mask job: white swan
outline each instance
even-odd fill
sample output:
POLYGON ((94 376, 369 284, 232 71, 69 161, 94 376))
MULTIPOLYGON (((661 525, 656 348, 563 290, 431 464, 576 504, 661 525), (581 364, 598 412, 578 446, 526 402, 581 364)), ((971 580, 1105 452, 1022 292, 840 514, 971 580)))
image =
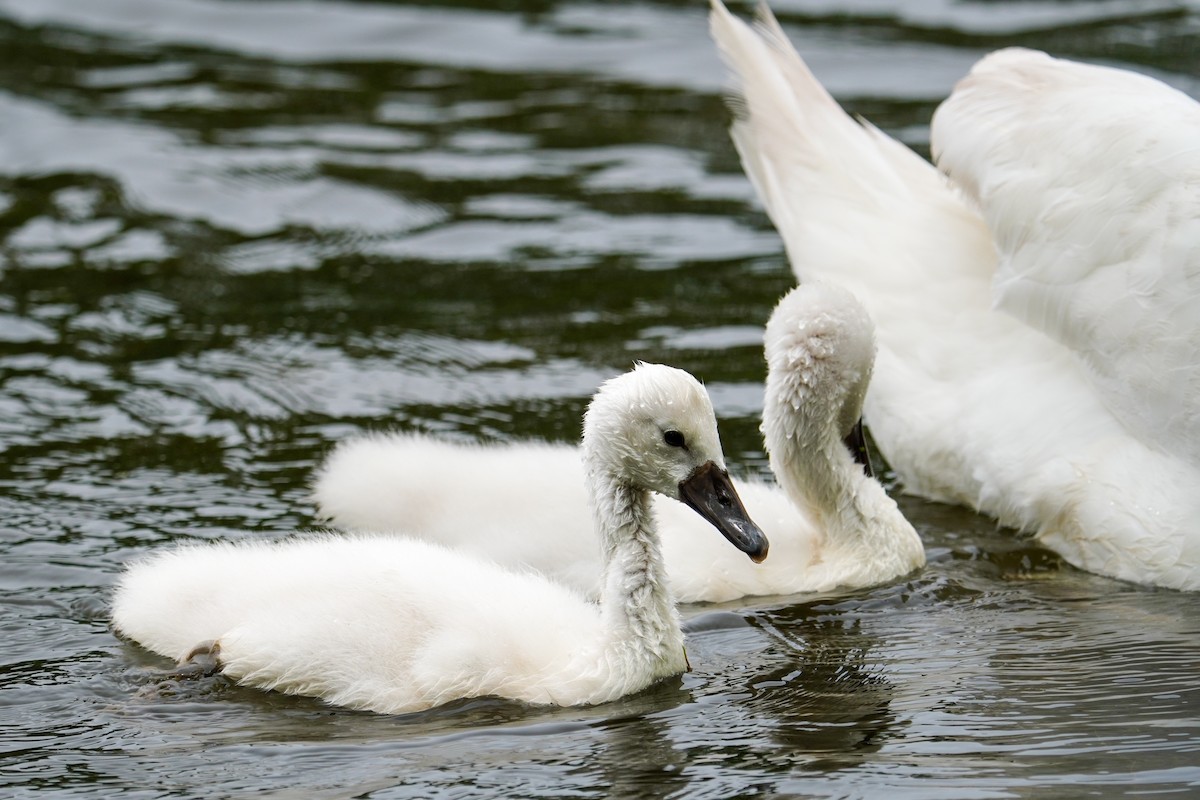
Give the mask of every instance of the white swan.
MULTIPOLYGON (((539 704, 593 704, 613 700, 688 668, 678 617, 662 576, 661 557, 648 503, 651 490, 688 502, 752 559, 764 559, 768 543, 743 510, 725 470, 712 407, 702 386, 684 371, 658 365, 643 365, 602 385, 585 416, 582 453, 604 562, 602 598, 598 606, 557 583, 424 542, 391 536, 314 538, 277 542, 194 546, 161 553, 131 567, 120 580, 113 604, 115 630, 156 652, 176 658, 187 657, 200 642, 224 673, 242 684, 320 698, 333 704, 385 713, 411 712, 461 698, 493 695, 539 704)), ((458 489, 467 497, 475 487, 462 483, 458 489)))
POLYGON ((1142 75, 1061 61, 1027 50, 1002 50, 983 59, 938 110, 933 122, 933 151, 953 183, 922 159, 869 125, 854 123, 812 76, 765 7, 756 30, 736 19, 714 0, 710 30, 739 82, 732 134, 743 164, 782 238, 798 278, 843 284, 862 299, 877 326, 878 358, 864 410, 875 441, 910 493, 965 504, 1029 532, 1078 567, 1118 578, 1182 589, 1200 589, 1200 149, 1200 107, 1184 95, 1142 75))
MULTIPOLYGON (((841 441, 858 419, 875 352, 871 322, 848 291, 808 284, 790 292, 777 306, 766 328, 767 386, 763 428, 773 470, 783 488, 752 481, 736 483, 739 494, 772 543, 772 558, 758 565, 736 556, 678 504, 656 500, 655 506, 672 593, 683 602, 724 601, 748 595, 771 595, 872 585, 907 573, 925 564, 921 539, 877 481, 865 475, 841 441)), ((412 531, 423 538, 480 553, 503 564, 531 566, 584 592, 595 593, 601 566, 589 528, 577 449, 566 444, 518 443, 487 445, 453 444, 417 434, 369 435, 342 443, 318 470, 313 493, 320 512, 340 526, 353 529, 412 531), (526 527, 514 537, 516 516, 532 509, 526 527), (464 482, 476 488, 467 495, 455 489, 464 482)))

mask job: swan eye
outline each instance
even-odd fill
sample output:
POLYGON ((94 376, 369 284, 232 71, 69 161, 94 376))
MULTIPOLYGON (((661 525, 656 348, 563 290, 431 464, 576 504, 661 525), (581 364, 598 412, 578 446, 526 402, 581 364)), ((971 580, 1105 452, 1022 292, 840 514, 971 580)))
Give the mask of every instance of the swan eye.
POLYGON ((664 432, 663 439, 666 444, 673 447, 686 447, 685 437, 680 431, 671 429, 664 432))

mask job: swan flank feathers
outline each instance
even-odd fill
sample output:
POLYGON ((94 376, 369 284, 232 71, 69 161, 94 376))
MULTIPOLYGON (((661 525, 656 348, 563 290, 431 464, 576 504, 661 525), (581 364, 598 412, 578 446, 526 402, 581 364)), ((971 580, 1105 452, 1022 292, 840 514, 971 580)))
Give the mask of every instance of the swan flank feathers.
POLYGON ((876 323, 878 356, 863 411, 877 445, 909 493, 968 506, 1030 533, 1079 568, 1126 580, 1188 590, 1200 589, 1200 149, 1195 146, 1200 117, 1196 101, 1145 76, 1065 61, 1027 50, 1005 49, 982 59, 934 114, 932 150, 945 174, 868 124, 853 122, 814 78, 765 6, 753 29, 712 0, 711 33, 738 82, 731 134, 750 180, 782 238, 798 279, 844 285, 859 297, 876 323))
MULTIPOLYGON (((758 565, 736 555, 680 505, 655 497, 654 504, 671 591, 680 602, 725 601, 749 595, 776 595, 872 585, 904 575, 925 564, 921 539, 877 481, 868 476, 842 441, 857 423, 874 356, 873 328, 863 309, 848 292, 833 286, 807 285, 792 290, 775 308, 765 334, 768 375, 763 427, 772 467, 782 487, 755 481, 736 481, 738 493, 771 542, 772 558, 758 565)), ((479 554, 505 565, 530 567, 589 594, 596 594, 601 566, 589 525, 577 448, 568 445, 525 442, 486 445, 450 443, 415 434, 373 434, 341 443, 317 472, 313 493, 320 513, 342 528, 406 533, 479 554), (520 536, 512 535, 519 515, 531 508, 520 536), (482 489, 465 495, 456 489, 465 482, 482 489)))
POLYGON ((333 704, 385 713, 413 712, 457 699, 492 695, 539 704, 573 705, 609 702, 688 668, 678 616, 662 575, 662 562, 648 500, 652 490, 686 501, 752 560, 766 558, 767 542, 746 515, 726 472, 711 404, 702 386, 686 372, 659 365, 642 365, 602 385, 585 416, 582 455, 604 567, 599 606, 554 581, 425 542, 390 535, 318 536, 280 541, 197 545, 160 552, 130 567, 118 583, 112 618, 117 631, 158 653, 180 660, 206 641, 222 672, 242 684, 319 698, 333 704))

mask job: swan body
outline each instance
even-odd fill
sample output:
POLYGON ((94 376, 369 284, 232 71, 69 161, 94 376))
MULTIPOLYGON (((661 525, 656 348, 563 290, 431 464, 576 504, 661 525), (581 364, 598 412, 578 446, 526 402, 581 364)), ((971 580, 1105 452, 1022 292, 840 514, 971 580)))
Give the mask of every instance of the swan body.
POLYGON ((768 544, 746 515, 727 477, 710 401, 700 384, 685 372, 658 365, 644 365, 603 385, 585 415, 583 457, 604 567, 599 605, 554 581, 430 543, 390 535, 318 536, 280 541, 191 546, 162 552, 130 567, 120 581, 113 604, 115 630, 158 653, 182 660, 203 642, 223 673, 245 685, 320 698, 333 704, 385 713, 413 712, 460 698, 493 695, 539 704, 574 705, 610 701, 688 668, 679 620, 664 580, 659 546, 649 508, 650 490, 686 501, 753 559, 764 558, 768 544), (665 443, 666 431, 686 442, 686 447, 665 443))
POLYGON ((945 174, 868 124, 851 120, 810 73, 767 9, 753 29, 713 0, 711 32, 737 79, 739 99, 732 135, 747 173, 780 234, 797 278, 845 285, 861 299, 876 324, 879 354, 863 410, 877 444, 908 492, 975 508, 1036 537, 1079 568, 1126 580, 1188 590, 1200 589, 1200 150, 1200 106, 1182 94, 1144 76, 1063 61, 1029 50, 1002 50, 981 60, 934 114, 933 153, 945 174))
MULTIPOLYGON (((871 585, 911 572, 925 563, 920 538, 876 480, 866 476, 841 442, 858 419, 874 355, 873 328, 861 306, 847 291, 831 286, 807 285, 793 289, 778 305, 765 331, 768 377, 763 429, 778 485, 755 481, 736 481, 738 493, 771 542, 772 558, 757 564, 737 556, 681 505, 656 497, 654 505, 671 592, 682 602, 725 601, 749 595, 775 595, 871 585)), ((601 572, 600 553, 590 536, 578 449, 571 445, 528 442, 485 445, 449 443, 425 435, 371 434, 339 444, 317 473, 313 495, 321 514, 346 529, 407 531, 444 545, 476 552, 500 563, 530 567, 591 595, 596 593, 601 572), (517 512, 537 505, 520 536, 511 535, 517 512), (454 488, 464 483, 481 488, 465 497, 454 488)))

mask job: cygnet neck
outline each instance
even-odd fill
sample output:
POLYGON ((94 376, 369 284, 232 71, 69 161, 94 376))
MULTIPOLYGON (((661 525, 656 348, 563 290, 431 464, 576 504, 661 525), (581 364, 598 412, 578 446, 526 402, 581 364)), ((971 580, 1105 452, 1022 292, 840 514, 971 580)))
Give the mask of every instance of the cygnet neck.
POLYGON ((832 397, 821 393, 808 397, 791 393, 777 394, 764 410, 764 427, 772 468, 790 501, 812 513, 820 538, 818 550, 822 563, 837 571, 839 582, 866 581, 893 565, 914 566, 924 561, 921 542, 915 532, 881 484, 867 476, 843 443, 841 420, 849 409, 859 408, 855 392, 834 392, 832 397))
POLYGON ((804 408, 805 414, 786 406, 775 408, 768 406, 765 412, 764 425, 770 456, 771 467, 781 486, 794 504, 809 510, 831 546, 854 543, 860 546, 867 543, 880 529, 879 520, 881 505, 891 505, 880 485, 868 476, 846 447, 839 433, 837 409, 829 407, 815 417, 811 412, 823 409, 804 408), (793 424, 789 427, 783 419, 791 417, 793 424))
POLYGON ((822 533, 826 548, 871 554, 879 548, 894 550, 897 526, 905 529, 909 526, 879 483, 866 475, 843 442, 848 427, 858 420, 871 369, 873 351, 868 320, 859 320, 856 314, 827 312, 803 317, 809 321, 798 325, 785 315, 773 321, 783 333, 769 349, 769 363, 763 419, 763 431, 773 471, 785 492, 796 506, 809 510, 822 533))
POLYGON ((888 553, 903 556, 904 551, 920 544, 908 523, 879 483, 866 475, 843 441, 860 416, 874 361, 873 325, 862 306, 846 290, 817 283, 800 285, 783 297, 769 320, 765 337, 768 370, 762 428, 776 478, 793 503, 811 512, 823 539, 822 551, 836 550, 841 563, 854 562, 861 553, 869 564, 882 563, 888 553))
POLYGON ((672 665, 685 663, 679 617, 667 586, 666 574, 651 506, 650 493, 618 477, 585 456, 588 469, 591 504, 600 541, 602 566, 600 604, 607 634, 606 651, 622 660, 644 660, 672 665))

